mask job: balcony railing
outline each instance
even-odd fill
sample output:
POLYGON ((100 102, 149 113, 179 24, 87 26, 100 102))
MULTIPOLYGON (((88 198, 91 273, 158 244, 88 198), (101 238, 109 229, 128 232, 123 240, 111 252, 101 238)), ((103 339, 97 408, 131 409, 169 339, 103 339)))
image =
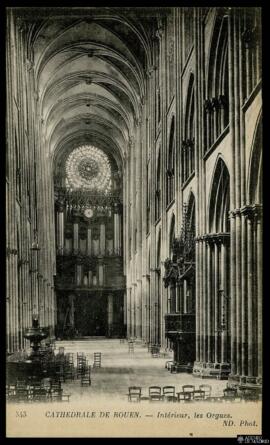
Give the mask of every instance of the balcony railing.
POLYGON ((117 249, 107 250, 107 249, 103 252, 94 253, 88 254, 84 251, 77 249, 76 249, 57 248, 57 256, 67 257, 76 256, 86 257, 89 258, 89 257, 94 258, 99 258, 100 256, 107 257, 122 257, 123 252, 121 248, 117 249))
POLYGON ((195 333, 195 314, 184 314, 176 313, 174 314, 165 314, 165 333, 166 335, 170 335, 180 333, 195 333))

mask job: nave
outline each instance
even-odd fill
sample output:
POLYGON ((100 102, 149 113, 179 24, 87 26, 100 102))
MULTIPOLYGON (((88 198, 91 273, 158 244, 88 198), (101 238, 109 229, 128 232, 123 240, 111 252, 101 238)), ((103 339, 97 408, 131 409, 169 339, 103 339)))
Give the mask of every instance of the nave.
POLYGON ((51 358, 46 365, 61 378, 62 355, 55 364, 55 349, 46 350, 64 342, 66 349, 75 356, 78 344, 86 356, 101 348, 105 366, 93 372, 93 386, 80 388, 78 379, 75 383, 60 381, 71 398, 105 392, 124 397, 133 381, 146 390, 156 375, 158 387, 170 381, 179 392, 183 383, 198 382, 197 387, 211 378, 213 391, 226 380, 232 391, 253 391, 259 396, 262 391, 263 363, 263 317, 262 262, 263 240, 262 153, 261 8, 200 7, 128 8, 77 7, 71 8, 22 8, 7 8, 6 45, 7 99, 6 150, 6 349, 9 368, 24 366, 26 378, 35 376, 50 351, 51 358), (168 349, 174 372, 165 369, 164 362, 168 349), (135 339, 134 357, 127 353, 127 341, 135 339), (114 381, 108 369, 119 367, 119 374, 114 381), (161 357, 152 357, 148 349, 156 352, 161 357))

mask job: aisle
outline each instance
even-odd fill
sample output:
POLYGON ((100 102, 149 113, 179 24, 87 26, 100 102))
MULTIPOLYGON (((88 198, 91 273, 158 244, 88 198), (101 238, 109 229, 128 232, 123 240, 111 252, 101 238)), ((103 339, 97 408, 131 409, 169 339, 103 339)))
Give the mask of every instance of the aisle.
POLYGON ((123 344, 117 339, 110 339, 94 340, 86 339, 88 340, 66 341, 60 341, 56 342, 56 349, 60 346, 65 348, 65 353, 70 352, 77 354, 77 352, 84 352, 90 365, 92 366, 94 352, 102 352, 102 369, 92 369, 92 385, 89 387, 81 387, 79 379, 72 382, 63 383, 63 389, 71 395, 71 401, 88 400, 99 397, 104 398, 114 398, 126 400, 129 386, 141 386, 146 395, 149 386, 154 385, 162 386, 169 385, 174 385, 177 391, 181 391, 181 386, 185 384, 192 384, 197 387, 203 383, 209 383, 212 387, 212 395, 222 395, 223 389, 226 385, 226 381, 220 381, 209 379, 200 379, 186 373, 171 374, 165 367, 166 361, 171 359, 171 357, 163 358, 153 358, 144 346, 139 344, 134 346, 134 353, 129 353, 127 341, 123 344))

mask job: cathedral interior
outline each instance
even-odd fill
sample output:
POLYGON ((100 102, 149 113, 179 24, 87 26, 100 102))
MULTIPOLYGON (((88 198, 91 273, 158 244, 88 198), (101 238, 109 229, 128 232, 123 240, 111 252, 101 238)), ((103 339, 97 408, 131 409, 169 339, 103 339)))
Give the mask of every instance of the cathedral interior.
MULTIPOLYGON (((29 337, 33 320, 46 332, 47 342, 77 352, 76 346, 112 353, 107 365, 111 367, 118 348, 135 348, 149 365, 149 385, 152 367, 161 369, 165 378, 183 378, 185 382, 222 379, 232 388, 262 388, 262 118, 260 8, 190 7, 137 8, 97 7, 15 7, 7 8, 6 43, 7 102, 6 125, 6 357, 11 366, 19 356, 26 357, 30 349, 29 337), (170 359, 173 373, 164 368, 165 361, 170 359)), ((128 367, 136 365, 127 354, 128 367)))

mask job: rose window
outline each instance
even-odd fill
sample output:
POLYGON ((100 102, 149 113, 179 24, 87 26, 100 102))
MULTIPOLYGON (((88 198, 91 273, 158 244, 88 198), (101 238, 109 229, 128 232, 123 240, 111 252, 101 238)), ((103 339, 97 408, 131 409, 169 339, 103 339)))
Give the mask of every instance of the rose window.
POLYGON ((101 150, 96 147, 89 145, 84 145, 73 150, 68 157, 66 164, 67 186, 73 189, 79 188, 89 190, 97 190, 105 192, 110 190, 111 186, 111 168, 109 160, 106 154, 101 150))

